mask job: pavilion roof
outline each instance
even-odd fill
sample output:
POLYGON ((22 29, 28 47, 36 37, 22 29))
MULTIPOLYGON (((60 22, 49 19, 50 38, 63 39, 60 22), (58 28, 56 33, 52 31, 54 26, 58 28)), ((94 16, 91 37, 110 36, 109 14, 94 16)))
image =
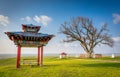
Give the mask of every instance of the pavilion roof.
POLYGON ((40 26, 36 26, 31 24, 26 25, 22 24, 23 32, 22 31, 16 32, 5 32, 5 34, 7 34, 10 40, 14 41, 15 45, 21 45, 23 47, 33 47, 44 46, 48 43, 49 39, 50 41, 53 36, 54 38, 54 35, 45 34, 41 33, 38 33, 38 32, 40 28, 40 26))
POLYGON ((67 53, 63 52, 59 55, 67 55, 67 53))

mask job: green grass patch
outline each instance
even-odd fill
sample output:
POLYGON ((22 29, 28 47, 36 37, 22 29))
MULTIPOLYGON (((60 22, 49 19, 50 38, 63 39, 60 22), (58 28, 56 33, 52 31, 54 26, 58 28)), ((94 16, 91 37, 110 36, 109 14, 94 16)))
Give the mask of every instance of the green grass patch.
MULTIPOLYGON (((108 57, 100 59, 75 59, 71 58, 63 59, 62 60, 57 57, 45 57, 44 60, 44 65, 42 67, 35 65, 22 65, 21 68, 17 69, 16 68, 16 60, 15 58, 3 59, 0 60, 0 77, 120 77, 120 57, 113 59, 112 59, 108 57), (112 60, 114 61, 119 61, 117 62, 108 62, 112 60)), ((34 58, 33 56, 32 58, 34 58)))

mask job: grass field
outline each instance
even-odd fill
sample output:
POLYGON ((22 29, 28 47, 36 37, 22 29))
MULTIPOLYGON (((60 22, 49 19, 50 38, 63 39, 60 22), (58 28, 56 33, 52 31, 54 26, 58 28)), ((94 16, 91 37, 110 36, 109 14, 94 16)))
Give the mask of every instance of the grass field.
POLYGON ((113 59, 106 57, 108 58, 96 59, 75 59, 71 58, 63 59, 61 60, 56 57, 47 57, 45 58, 44 59, 44 66, 40 67, 41 66, 31 65, 32 66, 28 65, 22 65, 20 69, 16 69, 16 60, 15 58, 1 59, 0 62, 0 77, 120 77, 120 57, 113 59))

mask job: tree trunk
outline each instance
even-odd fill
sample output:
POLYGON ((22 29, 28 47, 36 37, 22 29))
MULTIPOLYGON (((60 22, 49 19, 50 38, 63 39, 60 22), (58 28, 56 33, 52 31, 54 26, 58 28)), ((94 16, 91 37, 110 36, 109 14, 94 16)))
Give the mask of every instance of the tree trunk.
POLYGON ((86 57, 88 58, 92 58, 92 56, 93 58, 92 53, 86 53, 86 57))

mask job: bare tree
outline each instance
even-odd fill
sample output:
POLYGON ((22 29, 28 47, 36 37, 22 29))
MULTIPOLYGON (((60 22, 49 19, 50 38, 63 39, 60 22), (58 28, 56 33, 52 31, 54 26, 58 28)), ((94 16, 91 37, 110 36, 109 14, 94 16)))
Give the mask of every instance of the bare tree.
POLYGON ((99 44, 105 44, 111 47, 113 46, 113 42, 112 38, 108 35, 109 29, 108 31, 106 22, 104 25, 102 25, 101 29, 98 30, 98 29, 94 27, 91 20, 87 18, 81 17, 77 17, 79 18, 72 18, 70 22, 64 22, 64 24, 61 24, 60 30, 60 34, 61 33, 65 34, 67 39, 62 41, 67 42, 79 41, 81 46, 82 46, 86 53, 87 53, 87 57, 90 58, 92 58, 92 55, 94 51, 95 46, 99 44))

